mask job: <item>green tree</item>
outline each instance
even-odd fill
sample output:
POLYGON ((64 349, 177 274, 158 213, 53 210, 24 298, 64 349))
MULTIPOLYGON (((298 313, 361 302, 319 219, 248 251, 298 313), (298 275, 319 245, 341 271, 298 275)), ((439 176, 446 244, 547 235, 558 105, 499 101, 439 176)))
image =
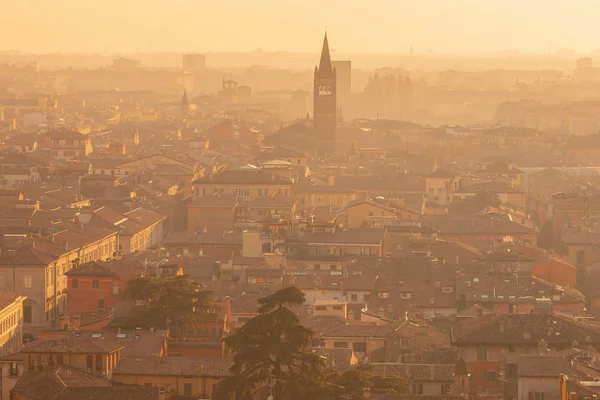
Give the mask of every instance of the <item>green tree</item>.
POLYGON ((183 275, 178 276, 159 278, 139 278, 128 281, 123 295, 124 299, 144 301, 146 305, 145 311, 137 316, 142 325, 151 326, 161 326, 184 325, 210 319, 214 316, 210 311, 209 303, 213 296, 213 292, 201 290, 200 284, 183 275))
POLYGON ((326 372, 325 377, 324 394, 337 398, 356 400, 363 399, 364 389, 368 387, 372 394, 380 394, 384 393, 395 394, 402 394, 408 392, 408 386, 409 382, 406 378, 398 376, 384 376, 377 374, 372 364, 360 364, 357 366, 341 373, 335 370, 330 369, 326 372))
POLYGON ((271 392, 275 400, 290 399, 362 399, 364 388, 369 388, 374 393, 407 393, 408 382, 405 378, 394 376, 390 377, 378 375, 370 364, 363 364, 342 373, 330 368, 325 368, 325 358, 313 352, 311 347, 313 332, 300 324, 299 316, 290 308, 304 304, 304 295, 298 287, 287 287, 259 300, 258 315, 250 320, 237 331, 225 339, 226 346, 234 353, 234 364, 230 370, 232 375, 219 383, 213 395, 214 400, 230 400, 235 394, 235 400, 248 400, 254 394, 262 390, 271 392))
POLYGON ((299 316, 290 308, 304 304, 304 294, 298 287, 289 287, 280 290, 259 300, 258 314, 233 334, 225 338, 225 344, 234 354, 234 364, 231 368, 232 376, 226 379, 219 384, 215 393, 214 399, 229 399, 233 393, 236 400, 249 399, 256 392, 263 390, 271 390, 275 399, 290 398, 307 398, 310 392, 317 391, 324 367, 323 359, 311 351, 312 331, 300 324, 299 316))

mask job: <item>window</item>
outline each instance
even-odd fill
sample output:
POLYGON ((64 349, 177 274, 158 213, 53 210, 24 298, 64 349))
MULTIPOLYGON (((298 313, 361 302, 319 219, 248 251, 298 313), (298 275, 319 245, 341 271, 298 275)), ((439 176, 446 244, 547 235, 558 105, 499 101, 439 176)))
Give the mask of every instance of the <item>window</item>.
POLYGON ((480 361, 487 361, 487 348, 485 347, 478 347, 477 350, 477 360, 480 361))
POLYGON ((351 301, 357 301, 358 296, 356 295, 358 294, 351 294, 351 301))
POLYGON ((545 393, 543 392, 529 392, 528 395, 528 400, 545 400, 545 393))
POLYGON ((401 339, 400 342, 400 346, 403 347, 409 347, 410 345, 410 340, 408 339, 401 339))
POLYGON ((93 362, 94 358, 92 355, 88 355, 86 358, 86 368, 88 372, 91 372, 93 368, 93 362))
POLYGON ((250 195, 250 190, 246 188, 237 188, 233 190, 235 196, 236 196, 244 198, 248 198, 250 195))
POLYGON ((370 294, 364 294, 363 297, 365 303, 367 303, 370 299, 370 294))
POLYGON ((78 280, 76 279, 72 279, 72 283, 71 287, 74 288, 78 288, 78 280))
POLYGON ((95 364, 96 372, 98 372, 102 371, 102 356, 100 355, 96 355, 96 362, 95 364))
POLYGON ((337 306, 333 306, 333 310, 339 311, 343 309, 344 308, 340 305, 335 305, 337 306))
POLYGON ((443 286, 442 289, 442 293, 453 293, 453 287, 449 286, 443 286))
POLYGON ((15 377, 19 374, 18 373, 17 363, 10 363, 9 366, 9 372, 11 377, 15 377))
POLYGON ((367 346, 366 342, 354 342, 353 345, 353 350, 356 352, 366 352, 367 350, 367 346))
POLYGON ((152 387, 152 383, 144 383, 144 386, 147 387, 152 387))
POLYGON ((445 383, 441 385, 441 393, 444 395, 446 395, 450 394, 450 390, 451 386, 450 384, 445 383))
POLYGON ((95 289, 99 289, 99 280, 93 280, 93 288, 95 289))
POLYGON ((31 323, 32 321, 32 306, 30 305, 24 305, 23 308, 23 315, 24 323, 31 323))
POLYGON ((192 384, 190 383, 184 383, 184 396, 192 396, 192 384))
POLYGON ((507 364, 506 367, 506 377, 509 378, 516 378, 518 377, 517 372, 517 364, 507 364))
POLYGON ((379 292, 378 295, 379 298, 388 298, 389 296, 389 292, 379 292))
POLYGON ((400 296, 401 298, 406 300, 407 299, 411 299, 411 293, 407 292, 404 292, 400 294, 400 296))
POLYGON ((105 305, 105 300, 103 298, 99 298, 98 301, 98 309, 104 309, 105 305))
POLYGON ((25 289, 31 289, 32 287, 32 275, 24 275, 24 282, 23 284, 25 289))
POLYGON ((485 371, 484 376, 484 380, 487 382, 492 382, 496 380, 496 376, 497 372, 492 370, 490 371, 485 371))
POLYGON ((315 309, 318 311, 326 311, 327 309, 327 307, 325 306, 315 306, 315 309))
POLYGON ((412 388, 412 390, 413 394, 423 394, 423 384, 419 383, 413 383, 412 388))
POLYGON ((334 348, 348 348, 348 342, 334 342, 333 345, 334 348))

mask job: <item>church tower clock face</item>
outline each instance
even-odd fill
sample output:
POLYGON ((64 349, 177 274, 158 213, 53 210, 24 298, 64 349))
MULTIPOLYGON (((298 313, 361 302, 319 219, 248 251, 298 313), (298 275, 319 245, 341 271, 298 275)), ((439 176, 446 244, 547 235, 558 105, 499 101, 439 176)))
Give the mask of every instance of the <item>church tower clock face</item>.
POLYGON ((328 86, 324 85, 318 87, 318 92, 319 96, 331 96, 332 94, 332 86, 328 86))

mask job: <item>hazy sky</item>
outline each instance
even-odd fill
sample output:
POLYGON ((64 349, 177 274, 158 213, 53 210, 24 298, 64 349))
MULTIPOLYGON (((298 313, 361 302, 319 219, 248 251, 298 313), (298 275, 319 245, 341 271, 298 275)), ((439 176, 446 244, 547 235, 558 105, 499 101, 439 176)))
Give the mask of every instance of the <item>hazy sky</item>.
POLYGON ((492 51, 507 49, 518 49, 525 52, 547 52, 549 48, 572 48, 583 53, 600 47, 600 0, 50 0, 2 0, 0 50, 15 49, 34 52, 75 51, 97 52, 148 51, 245 51, 260 48, 268 51, 279 50, 318 52, 324 28, 328 27, 331 46, 341 52, 406 53, 412 44, 417 53, 432 49, 442 52, 492 51))

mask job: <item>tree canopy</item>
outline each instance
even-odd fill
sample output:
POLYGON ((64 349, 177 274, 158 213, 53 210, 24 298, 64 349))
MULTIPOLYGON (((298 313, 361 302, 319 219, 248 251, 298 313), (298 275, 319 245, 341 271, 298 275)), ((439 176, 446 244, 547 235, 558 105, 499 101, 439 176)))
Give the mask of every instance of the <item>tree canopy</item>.
POLYGON ((231 368, 232 375, 219 383, 212 397, 216 400, 230 400, 234 394, 236 400, 250 399, 253 394, 262 390, 272 393, 276 400, 285 399, 303 399, 320 397, 354 399, 362 398, 363 388, 368 387, 375 393, 405 393, 408 385, 406 380, 400 377, 384 377, 376 374, 372 366, 365 364, 341 373, 326 366, 326 358, 312 351, 312 342, 313 332, 300 324, 300 319, 291 307, 304 305, 304 294, 298 287, 287 287, 258 300, 258 315, 248 321, 238 330, 224 339, 227 348, 234 353, 234 364, 231 368))
POLYGON ((353 368, 342 372, 332 369, 328 369, 324 374, 327 384, 323 385, 323 394, 331 396, 335 398, 341 398, 349 400, 359 400, 363 398, 365 388, 368 388, 374 394, 388 393, 393 394, 400 394, 408 392, 408 380, 403 377, 397 376, 382 376, 377 374, 372 364, 360 364, 353 368))
POLYGON ((186 276, 173 276, 158 278, 139 278, 128 281, 123 295, 124 299, 144 301, 146 306, 145 312, 138 316, 143 325, 158 326, 184 325, 207 319, 210 302, 213 296, 212 292, 202 290, 199 284, 191 280, 186 276))
POLYGON ((250 320, 233 334, 225 338, 225 344, 234 354, 234 364, 231 370, 232 376, 219 384, 215 395, 216 399, 229 399, 234 392, 236 399, 249 399, 255 391, 270 388, 276 398, 281 399, 284 394, 290 398, 294 398, 307 390, 320 374, 324 366, 323 360, 311 351, 312 331, 301 325, 298 315, 289 307, 303 305, 305 295, 296 287, 288 287, 258 300, 258 315, 250 320))

